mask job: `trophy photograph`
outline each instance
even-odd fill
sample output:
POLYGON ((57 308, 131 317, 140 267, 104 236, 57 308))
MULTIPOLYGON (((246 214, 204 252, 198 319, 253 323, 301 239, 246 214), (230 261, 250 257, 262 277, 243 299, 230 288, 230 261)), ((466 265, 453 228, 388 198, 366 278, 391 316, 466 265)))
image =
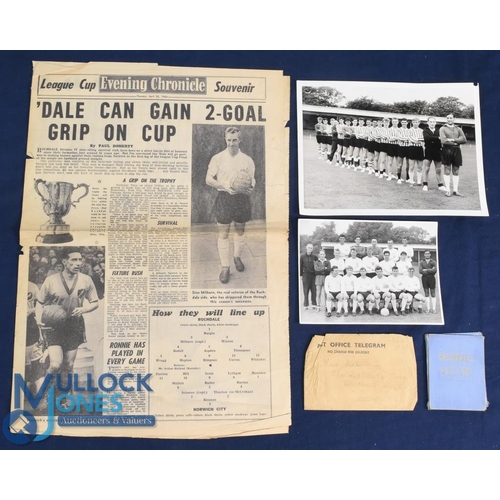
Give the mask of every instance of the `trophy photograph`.
POLYGON ((47 222, 41 225, 40 232, 36 238, 37 242, 49 244, 65 243, 73 241, 73 236, 69 233, 70 225, 65 223, 63 219, 69 212, 71 208, 89 193, 89 185, 81 183, 76 186, 68 182, 48 182, 42 179, 36 179, 34 185, 36 193, 41 197, 43 204, 43 210, 50 218, 47 222), (72 193, 80 188, 84 188, 85 192, 75 201, 71 200, 72 193))

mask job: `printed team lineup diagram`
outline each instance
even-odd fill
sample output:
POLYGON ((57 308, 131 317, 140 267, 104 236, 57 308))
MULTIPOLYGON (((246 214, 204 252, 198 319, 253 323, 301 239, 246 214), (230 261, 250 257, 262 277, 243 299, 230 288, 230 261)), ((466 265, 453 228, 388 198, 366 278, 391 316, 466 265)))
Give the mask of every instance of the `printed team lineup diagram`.
POLYGON ((171 398, 170 412, 159 412, 155 407, 155 394, 151 394, 151 409, 158 419, 195 420, 199 418, 228 419, 252 419, 268 418, 272 416, 271 403, 269 326, 269 311, 267 306, 243 307, 228 306, 224 307, 150 307, 150 330, 151 340, 158 346, 151 368, 155 381, 155 391, 164 401, 171 398))

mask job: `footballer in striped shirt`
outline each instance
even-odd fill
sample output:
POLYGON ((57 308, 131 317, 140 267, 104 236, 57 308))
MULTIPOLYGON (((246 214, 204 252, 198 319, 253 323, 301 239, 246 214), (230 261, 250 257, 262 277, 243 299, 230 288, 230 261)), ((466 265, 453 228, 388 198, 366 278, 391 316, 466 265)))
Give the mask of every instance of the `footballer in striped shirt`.
POLYGON ((401 126, 399 129, 398 154, 397 163, 397 175, 398 179, 397 184, 403 184, 402 175, 402 171, 404 163, 406 163, 406 176, 408 173, 408 158, 410 142, 409 137, 408 121, 404 117, 401 120, 401 126))
POLYGON ((388 177, 386 170, 386 165, 388 162, 388 158, 387 154, 389 143, 389 130, 390 118, 384 118, 377 128, 380 139, 379 169, 380 173, 380 177, 388 177))
POLYGON ((420 120, 417 116, 412 119, 412 126, 409 132, 409 138, 411 145, 409 151, 409 182, 412 187, 415 183, 414 177, 415 173, 415 165, 417 168, 417 184, 422 184, 422 171, 424 155, 423 145, 424 141, 423 131, 420 127, 420 120))
POLYGON ((398 147, 399 137, 399 118, 392 118, 391 126, 388 130, 387 160, 387 164, 386 168, 387 172, 387 181, 398 178, 392 173, 395 167, 397 168, 398 147))

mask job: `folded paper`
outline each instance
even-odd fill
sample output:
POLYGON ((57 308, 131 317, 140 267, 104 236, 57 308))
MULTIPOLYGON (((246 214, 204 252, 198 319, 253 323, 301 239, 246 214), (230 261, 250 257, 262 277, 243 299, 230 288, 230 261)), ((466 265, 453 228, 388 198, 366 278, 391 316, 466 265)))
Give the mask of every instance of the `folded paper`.
POLYGON ((412 411, 417 403, 417 376, 415 355, 412 337, 396 334, 328 334, 324 336, 314 336, 306 352, 304 379, 304 404, 306 410, 391 410, 412 411))

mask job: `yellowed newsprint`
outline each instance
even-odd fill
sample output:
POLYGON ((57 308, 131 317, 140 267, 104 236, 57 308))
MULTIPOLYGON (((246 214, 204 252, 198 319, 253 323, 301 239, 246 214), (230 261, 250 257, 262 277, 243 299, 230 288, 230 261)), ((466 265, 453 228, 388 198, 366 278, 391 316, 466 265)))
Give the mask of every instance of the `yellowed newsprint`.
POLYGON ((153 64, 35 62, 34 68, 20 241, 23 248, 19 266, 11 432, 34 432, 38 441, 52 434, 72 436, 119 436, 167 438, 207 438, 286 433, 291 422, 288 337, 288 158, 289 78, 277 71, 163 67, 153 64))

